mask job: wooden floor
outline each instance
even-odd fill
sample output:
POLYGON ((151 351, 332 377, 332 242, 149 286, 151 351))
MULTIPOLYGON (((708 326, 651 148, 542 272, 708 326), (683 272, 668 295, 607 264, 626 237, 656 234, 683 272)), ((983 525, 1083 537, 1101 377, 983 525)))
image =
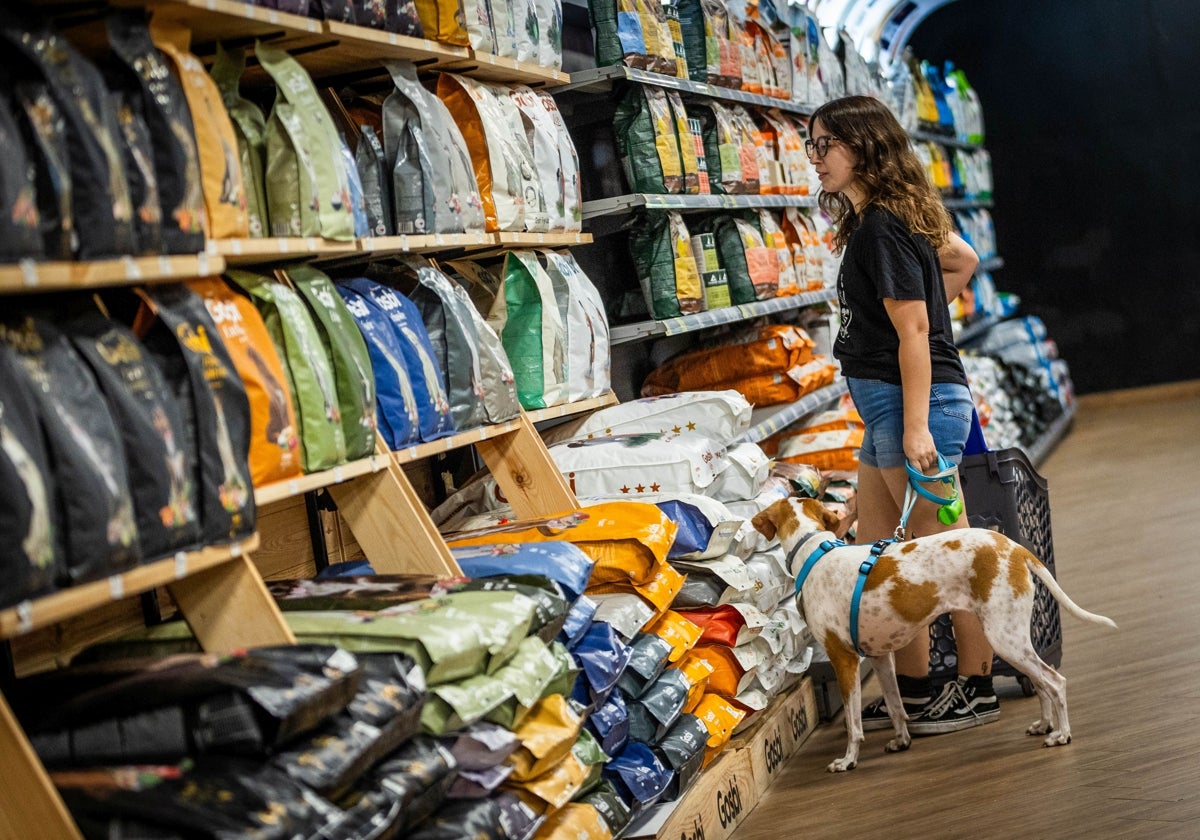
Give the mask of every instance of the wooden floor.
POLYGON ((882 751, 888 732, 868 732, 858 768, 848 774, 830 775, 823 767, 845 749, 842 716, 818 729, 734 835, 735 840, 885 838, 922 840, 1012 838, 1200 838, 1200 389, 1188 386, 1082 399, 1072 429, 1040 469, 1050 482, 1057 578, 1078 604, 1116 620, 1118 632, 1084 623, 1064 614, 1063 672, 1067 677, 1073 744, 1049 750, 1023 731, 1038 715, 1036 698, 1024 698, 1012 678, 997 679, 1003 713, 998 723, 949 735, 916 739, 908 752, 890 756, 882 751))

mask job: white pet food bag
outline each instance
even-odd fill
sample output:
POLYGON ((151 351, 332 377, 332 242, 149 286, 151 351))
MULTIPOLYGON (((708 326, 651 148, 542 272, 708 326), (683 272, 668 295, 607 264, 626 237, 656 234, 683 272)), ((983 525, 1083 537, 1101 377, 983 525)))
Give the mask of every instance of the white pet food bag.
MULTIPOLYGON (((695 434, 712 439, 722 446, 729 446, 749 429, 752 407, 745 397, 733 390, 684 392, 664 396, 638 399, 596 411, 569 435, 574 439, 582 439, 615 435, 670 432, 695 434)), ((552 441, 555 429, 550 429, 546 439, 552 441)))
POLYGON ((532 151, 533 163, 547 215, 547 230, 565 230, 567 226, 566 207, 563 172, 564 168, 560 147, 560 133, 551 116, 546 110, 541 100, 533 90, 523 85, 514 85, 508 91, 508 96, 519 112, 527 144, 532 151))
POLYGON ((552 261, 548 259, 544 270, 550 280, 561 320, 565 329, 565 354, 566 362, 564 376, 567 402, 575 402, 593 396, 595 367, 594 362, 596 340, 592 330, 589 316, 576 289, 566 278, 561 271, 552 266, 552 261))
POLYGON ((558 134, 558 145, 560 158, 562 189, 564 204, 564 230, 571 232, 579 232, 582 228, 582 207, 580 165, 576 147, 552 95, 540 90, 534 92, 548 114, 558 134))
POLYGON ((462 11, 471 48, 479 52, 496 54, 496 44, 492 19, 491 5, 488 0, 461 0, 462 11))
POLYGON ((685 435, 668 432, 616 436, 572 441, 551 446, 549 451, 576 495, 631 497, 646 493, 673 492, 702 493, 727 466, 723 447, 711 440, 698 435, 685 435))
POLYGON ((502 85, 486 85, 487 90, 492 94, 494 110, 503 118, 503 124, 507 131, 503 138, 519 164, 518 168, 525 211, 524 216, 524 229, 529 232, 545 232, 551 228, 551 215, 547 204, 552 202, 557 191, 557 159, 551 161, 548 155, 544 155, 545 161, 536 159, 528 136, 522 112, 511 97, 510 87, 502 85), (551 190, 550 195, 544 194, 543 183, 549 183, 551 190))
POLYGON ((758 444, 751 442, 744 442, 728 448, 726 455, 730 465, 708 489, 707 495, 721 502, 754 499, 761 491, 770 471, 771 461, 758 444))
MULTIPOLYGON (((611 391, 611 350, 607 319, 598 291, 569 252, 558 252, 546 250, 539 252, 546 261, 546 270, 555 284, 556 294, 561 284, 568 290, 581 312, 585 322, 588 353, 584 378, 586 382, 579 399, 601 396, 611 391)), ((582 348, 570 348, 571 355, 582 354, 582 348)), ((577 339, 569 338, 573 345, 577 339)))

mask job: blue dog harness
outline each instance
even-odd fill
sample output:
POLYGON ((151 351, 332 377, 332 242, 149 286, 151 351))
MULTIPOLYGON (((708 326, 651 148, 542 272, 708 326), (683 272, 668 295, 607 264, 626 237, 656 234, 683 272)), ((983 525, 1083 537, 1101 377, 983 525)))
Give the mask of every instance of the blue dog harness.
MULTIPOLYGON (((859 655, 865 656, 859 645, 859 635, 858 631, 860 602, 867 578, 881 556, 888 546, 897 541, 895 538, 879 540, 873 544, 867 558, 861 563, 852 596, 850 607, 849 626, 852 644, 859 655)), ((814 567, 829 551, 848 546, 845 541, 835 540, 823 540, 817 548, 807 557, 796 578, 796 595, 800 594, 804 583, 814 567)), ((795 553, 805 540, 800 540, 787 558, 787 564, 790 568, 795 553)))

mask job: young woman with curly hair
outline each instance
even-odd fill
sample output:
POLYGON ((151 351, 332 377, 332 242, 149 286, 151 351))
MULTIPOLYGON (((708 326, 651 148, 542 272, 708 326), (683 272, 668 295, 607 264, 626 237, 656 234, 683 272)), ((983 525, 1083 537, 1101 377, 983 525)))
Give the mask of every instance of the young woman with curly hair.
MULTIPOLYGON (((910 138, 887 108, 873 97, 851 96, 823 104, 811 117, 806 149, 821 181, 820 205, 837 225, 835 247, 844 256, 838 279, 840 328, 833 348, 865 427, 859 470, 857 542, 864 544, 891 537, 899 520, 907 482, 905 459, 926 474, 939 473, 938 455, 956 466, 961 460, 974 406, 952 333, 948 305, 967 285, 978 263, 978 256, 954 231, 950 215, 911 146, 910 138)), ((960 676, 934 696, 929 675, 929 643, 924 635, 894 655, 898 680, 913 735, 947 732, 997 720, 1000 711, 990 677, 992 651, 976 618, 965 613, 953 615, 960 676)), ((939 523, 935 504, 920 498, 907 521, 910 537, 967 526, 965 513, 951 527, 939 523)), ((864 730, 891 727, 883 700, 863 709, 864 730)))

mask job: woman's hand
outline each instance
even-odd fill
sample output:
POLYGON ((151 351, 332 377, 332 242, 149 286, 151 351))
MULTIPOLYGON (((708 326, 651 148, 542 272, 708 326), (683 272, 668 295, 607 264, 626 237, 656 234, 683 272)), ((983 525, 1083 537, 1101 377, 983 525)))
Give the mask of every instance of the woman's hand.
POLYGON ((927 473, 931 469, 936 467, 938 462, 938 455, 934 441, 928 427, 904 432, 903 446, 906 457, 911 464, 923 473, 927 473))

